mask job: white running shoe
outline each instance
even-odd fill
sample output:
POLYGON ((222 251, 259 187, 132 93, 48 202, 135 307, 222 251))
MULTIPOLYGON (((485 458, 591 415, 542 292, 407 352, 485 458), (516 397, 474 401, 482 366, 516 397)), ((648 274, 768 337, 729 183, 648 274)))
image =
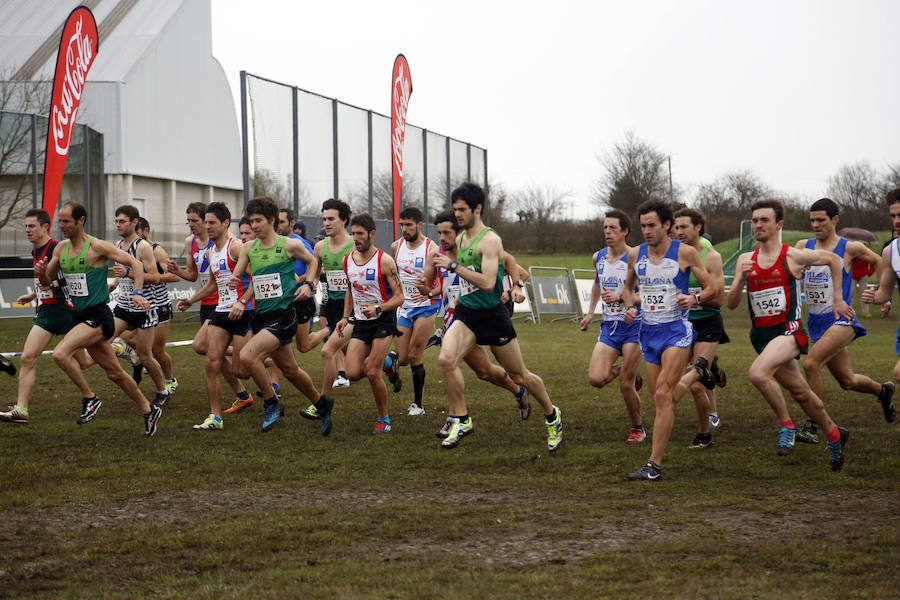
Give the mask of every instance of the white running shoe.
POLYGON ((414 403, 412 403, 408 409, 408 416, 421 416, 425 415, 425 411, 424 407, 421 407, 414 403))
POLYGON ((345 388, 350 387, 351 383, 347 378, 339 374, 334 381, 333 388, 345 388))

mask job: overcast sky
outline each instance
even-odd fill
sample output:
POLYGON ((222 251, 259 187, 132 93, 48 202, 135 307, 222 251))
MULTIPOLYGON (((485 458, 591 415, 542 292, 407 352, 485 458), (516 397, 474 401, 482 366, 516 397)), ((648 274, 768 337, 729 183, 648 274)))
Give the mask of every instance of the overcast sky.
POLYGON ((900 161, 900 78, 898 74, 900 1, 659 1, 505 2, 487 1, 299 2, 283 0, 212 0, 213 50, 235 88, 241 69, 390 115, 389 83, 393 58, 402 51, 409 61, 413 83, 408 122, 488 149, 490 178, 514 189, 532 183, 572 191, 578 210, 588 210, 591 185, 602 172, 597 156, 630 130, 671 156, 674 180, 688 192, 730 170, 750 169, 779 192, 814 199, 824 194, 827 178, 845 163, 868 160, 877 168, 900 161))

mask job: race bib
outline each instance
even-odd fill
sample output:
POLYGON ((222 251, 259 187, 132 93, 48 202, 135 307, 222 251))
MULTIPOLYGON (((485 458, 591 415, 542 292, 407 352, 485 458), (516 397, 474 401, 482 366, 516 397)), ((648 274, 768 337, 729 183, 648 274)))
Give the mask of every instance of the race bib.
POLYGON ((833 293, 831 289, 830 283, 822 283, 818 282, 812 283, 807 282, 804 286, 805 293, 808 304, 817 304, 826 305, 830 304, 833 298, 833 293))
POLYGON ((336 292, 346 291, 348 288, 348 282, 346 274, 343 270, 328 270, 326 273, 326 278, 328 289, 329 291, 336 292))
POLYGON ((88 289, 86 273, 73 273, 71 274, 64 274, 68 294, 73 297, 88 297, 88 289))
POLYGON ((119 278, 119 295, 124 297, 129 298, 133 295, 134 287, 134 283, 133 279, 129 278, 119 278))
POLYGON ((54 297, 54 293, 52 289, 41 289, 40 284, 39 278, 35 277, 34 280, 34 286, 35 292, 39 301, 42 302, 45 300, 51 299, 54 297))
MULTIPOLYGON (((691 287, 688 291, 691 296, 696 294, 699 298, 699 295, 702 291, 702 287, 691 287)), ((696 306, 692 306, 689 311, 698 311, 703 309, 699 304, 696 306)))
POLYGON ((258 275, 254 274, 252 278, 255 296, 258 299, 263 299, 278 298, 282 296, 283 292, 279 273, 271 273, 258 275))
POLYGON ((479 288, 475 285, 460 277, 459 295, 460 297, 476 292, 479 288))
POLYGON ((754 317, 765 317, 778 315, 786 310, 787 305, 785 292, 783 287, 776 287, 757 291, 749 293, 750 301, 754 317))
POLYGON ((414 296, 421 296, 420 292, 416 286, 414 281, 410 280, 401 280, 402 285, 405 298, 408 300, 412 300, 414 296))
POLYGON ((219 301, 219 305, 224 306, 230 305, 237 301, 238 297, 236 289, 231 289, 229 286, 229 278, 217 278, 216 282, 217 284, 219 301))
POLYGON ((209 282, 210 276, 208 272, 202 272, 204 273, 199 273, 198 283, 201 288, 207 284, 209 282))
POLYGON ((671 291, 669 285, 656 285, 654 286, 643 286, 640 290, 642 305, 641 307, 643 311, 656 312, 662 312, 671 310, 674 306, 674 295, 671 291))
POLYGON ((614 315, 625 314, 624 301, 618 301, 610 303, 604 303, 606 310, 607 314, 614 315))

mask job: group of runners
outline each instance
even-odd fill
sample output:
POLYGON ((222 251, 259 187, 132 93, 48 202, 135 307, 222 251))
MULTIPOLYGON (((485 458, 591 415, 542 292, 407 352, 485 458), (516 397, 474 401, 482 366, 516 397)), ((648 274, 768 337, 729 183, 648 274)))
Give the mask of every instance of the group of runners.
MULTIPOLYGON (((23 349, 17 402, 0 420, 27 424, 37 358, 55 335, 63 335, 52 355, 84 397, 79 425, 93 420, 102 404, 82 373, 95 362, 135 403, 144 417, 144 435, 154 435, 164 405, 179 386, 165 344, 173 309, 184 311, 199 301, 201 326, 191 345, 204 358, 209 415, 193 429, 222 430, 223 416, 252 406, 255 400, 243 383, 252 378, 264 406, 263 431, 270 431, 285 414, 280 387, 286 379, 310 401, 299 415, 319 422, 323 437, 333 430, 334 391, 366 377, 371 387, 377 415, 374 433, 391 432, 386 379, 396 394, 402 390, 401 366, 409 366, 413 397, 406 414, 413 417, 426 414, 424 352, 439 345, 438 364, 448 400, 446 421, 437 433, 443 448, 454 448, 475 429, 467 407, 460 363, 465 362, 479 378, 509 391, 523 421, 529 418, 533 398, 543 410, 549 451, 562 443, 561 410, 553 404, 541 378, 526 368, 511 319, 513 302, 523 300, 526 273, 504 249, 499 235, 483 223, 484 190, 469 182, 453 190, 450 208, 434 218, 439 244, 423 235, 424 215, 413 206, 398 215, 402 235, 386 253, 375 246, 376 223, 368 213, 353 215, 348 204, 331 198, 322 204, 323 238, 314 245, 303 237, 304 223, 268 198, 253 198, 239 222, 240 237, 231 234, 232 214, 223 202, 187 206, 186 269, 149 238, 150 226, 131 205, 117 208, 115 223, 120 239, 115 245, 85 234, 86 209, 75 202, 62 205, 57 216, 65 242, 50 238, 50 217, 39 208, 26 213, 26 234, 34 247, 35 293, 20 297, 18 303, 37 302, 36 320, 23 349), (320 386, 298 365, 292 344, 303 354, 322 344, 320 386), (198 282, 199 290, 173 307, 166 285, 181 280, 198 282), (139 386, 144 369, 154 384, 154 399, 145 398, 139 386), (223 411, 221 377, 235 394, 229 407, 223 411), (126 374, 116 355, 131 358, 133 375, 126 374), (319 284, 325 286, 321 309, 314 301, 319 284), (111 290, 119 289, 114 311, 108 308, 111 290), (108 262, 112 261, 115 279, 107 284, 108 262), (323 325, 313 329, 317 308, 323 325)), ((579 327, 587 330, 600 303, 603 320, 587 373, 590 384, 600 388, 618 378, 630 426, 625 442, 638 443, 646 439, 638 391, 645 381, 638 373, 641 360, 655 411, 650 458, 631 478, 656 481, 673 428, 675 403, 688 391, 693 395, 699 426, 690 448, 711 447, 713 431, 720 427, 715 390, 728 382, 717 357, 719 344, 728 343, 720 308, 739 306, 745 285, 752 322, 751 341, 757 353, 748 377, 774 411, 778 424, 777 455, 790 454, 797 440, 815 444, 824 435, 833 471, 841 469, 849 431, 836 425, 824 408, 821 369, 826 365, 843 389, 875 395, 888 422, 894 421, 893 381, 879 383, 852 370, 847 346, 865 332, 851 307, 854 260, 877 266, 880 287, 863 292, 864 303, 888 304, 900 268, 900 243, 895 240, 879 256, 862 244, 838 237, 839 206, 825 197, 809 207, 813 236, 792 247, 780 242, 784 206, 778 200, 761 200, 750 208, 757 249, 739 256, 727 295, 722 258, 704 236, 705 217, 697 210, 649 200, 637 209, 644 244, 627 246, 632 219, 619 209, 605 213, 605 247, 593 256, 596 274, 588 310, 579 327), (798 429, 783 400, 782 386, 801 407, 807 421, 798 429), (808 331, 801 319, 801 290, 809 306, 808 331)), ((900 233, 900 189, 886 195, 895 230, 900 233)), ((14 373, 15 367, 5 359, 0 368, 14 373)))

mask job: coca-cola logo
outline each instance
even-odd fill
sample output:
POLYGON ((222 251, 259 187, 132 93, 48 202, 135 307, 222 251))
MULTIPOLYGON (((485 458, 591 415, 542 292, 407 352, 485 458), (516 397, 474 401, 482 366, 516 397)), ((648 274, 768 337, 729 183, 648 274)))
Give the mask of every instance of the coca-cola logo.
POLYGON ((392 135, 392 146, 394 165, 398 174, 402 174, 402 150, 404 141, 406 117, 411 91, 411 79, 405 71, 403 62, 398 67, 397 76, 393 83, 393 112, 395 117, 392 135))
MULTIPOLYGON (((67 156, 79 105, 88 72, 94 58, 93 48, 96 44, 83 30, 83 18, 79 18, 69 39, 64 42, 61 55, 64 51, 64 59, 57 69, 61 66, 65 69, 51 107, 50 120, 50 129, 56 152, 60 156, 67 156)), ((61 76, 57 72, 57 79, 61 76)))

